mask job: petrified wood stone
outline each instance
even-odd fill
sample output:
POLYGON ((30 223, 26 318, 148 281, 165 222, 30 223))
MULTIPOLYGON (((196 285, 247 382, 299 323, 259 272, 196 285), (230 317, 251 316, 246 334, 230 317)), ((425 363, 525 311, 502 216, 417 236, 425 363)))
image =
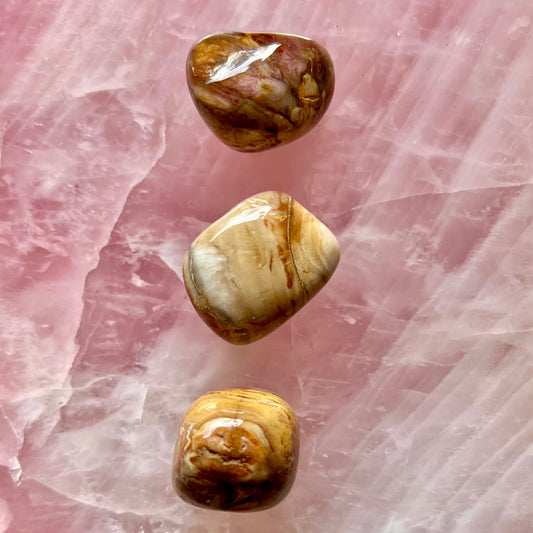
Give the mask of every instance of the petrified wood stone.
POLYGON ((202 318, 219 336, 234 344, 246 344, 262 338, 290 318, 314 296, 328 281, 338 264, 340 252, 337 240, 328 228, 308 211, 288 195, 280 192, 265 192, 256 195, 239 204, 205 230, 192 244, 184 259, 183 270, 185 286, 192 303, 202 318))
POLYGON ((230 511, 244 511, 261 510, 271 507, 283 499, 291 488, 296 472, 299 442, 297 421, 292 409, 283 399, 269 392, 251 389, 228 389, 209 393, 196 400, 183 419, 175 451, 173 469, 173 487, 184 500, 197 506, 230 511))
POLYGON ((262 33, 223 33, 205 37, 192 48, 187 61, 187 80, 194 103, 207 124, 222 141, 234 149, 252 152, 264 150, 296 139, 311 129, 322 117, 331 101, 334 85, 334 75, 332 62, 326 50, 315 42, 305 38, 291 35, 262 33))

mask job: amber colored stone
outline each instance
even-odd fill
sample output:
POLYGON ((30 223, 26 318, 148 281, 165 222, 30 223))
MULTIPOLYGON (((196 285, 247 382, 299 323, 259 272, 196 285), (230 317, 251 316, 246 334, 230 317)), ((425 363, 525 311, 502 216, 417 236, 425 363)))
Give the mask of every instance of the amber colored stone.
POLYGON ((266 391, 251 389, 227 389, 209 393, 196 400, 184 417, 175 450, 173 466, 173 485, 178 494, 186 501, 195 505, 212 509, 231 511, 247 511, 262 510, 273 506, 284 498, 292 486, 296 472, 298 458, 299 440, 297 420, 292 409, 283 399, 266 391))
POLYGON ((294 35, 263 33, 221 33, 206 37, 193 46, 187 61, 187 80, 194 103, 209 127, 225 144, 239 151, 256 152, 293 141, 307 132, 320 120, 330 103, 334 87, 334 74, 332 62, 326 50, 314 41, 294 35))
POLYGON ((245 344, 258 340, 273 331, 296 313, 327 283, 339 262, 340 252, 337 240, 330 230, 307 210, 287 194, 270 191, 255 195, 239 204, 205 230, 192 244, 184 259, 183 272, 185 287, 196 310, 213 331, 226 340, 235 344, 245 344))

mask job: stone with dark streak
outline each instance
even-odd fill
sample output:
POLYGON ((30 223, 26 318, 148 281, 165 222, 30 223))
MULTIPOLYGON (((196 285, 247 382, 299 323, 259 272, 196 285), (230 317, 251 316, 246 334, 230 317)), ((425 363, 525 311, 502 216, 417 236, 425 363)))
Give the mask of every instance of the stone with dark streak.
POLYGON ((296 313, 326 284, 338 264, 340 252, 337 240, 328 228, 307 210, 285 193, 269 191, 255 195, 239 204, 205 230, 192 244, 184 259, 183 270, 185 286, 192 302, 201 317, 219 336, 234 344, 247 344, 263 337, 273 331, 296 313))
POLYGON ((264 33, 222 33, 209 36, 198 42, 191 50, 187 62, 187 76, 189 88, 196 107, 212 131, 227 145, 237 150, 251 152, 260 151, 293 141, 309 131, 322 117, 330 103, 334 87, 334 74, 332 62, 326 50, 314 41, 306 38, 292 35, 264 33))
POLYGON ((172 479, 174 488, 184 500, 197 506, 226 511, 255 511, 269 508, 281 501, 289 491, 293 483, 298 462, 299 436, 297 420, 292 408, 281 398, 267 391, 251 389, 227 389, 206 394, 195 401, 184 417, 175 450, 172 479))

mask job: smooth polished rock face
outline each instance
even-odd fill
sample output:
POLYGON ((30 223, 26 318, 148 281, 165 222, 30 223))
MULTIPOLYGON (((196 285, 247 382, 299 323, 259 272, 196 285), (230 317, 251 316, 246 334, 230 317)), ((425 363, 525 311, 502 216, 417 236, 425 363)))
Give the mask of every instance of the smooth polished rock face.
POLYGON ((298 458, 299 436, 296 417, 292 409, 283 399, 267 391, 248 389, 227 389, 209 393, 199 398, 186 413, 181 425, 175 451, 173 469, 173 487, 184 500, 198 506, 227 511, 245 511, 262 510, 273 506, 283 499, 291 488, 295 477, 298 458))
POLYGON ((240 151, 255 152, 293 141, 309 131, 322 117, 331 101, 334 85, 334 74, 332 62, 326 50, 314 41, 299 36, 267 33, 221 33, 206 37, 193 47, 187 60, 187 77, 190 91, 196 106, 209 127, 224 143, 240 151))
POLYGON ((337 239, 325 225, 287 194, 270 191, 255 195, 238 205, 204 231, 193 243, 186 255, 183 265, 184 282, 191 301, 202 318, 219 336, 234 344, 245 344, 258 340, 277 328, 304 306, 329 280, 339 262, 340 251, 337 239))

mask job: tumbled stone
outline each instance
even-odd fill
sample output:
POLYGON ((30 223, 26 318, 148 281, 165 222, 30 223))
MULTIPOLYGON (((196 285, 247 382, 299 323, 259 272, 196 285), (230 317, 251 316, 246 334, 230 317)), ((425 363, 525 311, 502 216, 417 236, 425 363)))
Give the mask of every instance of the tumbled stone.
POLYGON ((266 509, 280 502, 288 493, 293 483, 297 467, 299 444, 299 435, 296 417, 292 409, 283 399, 266 391, 250 389, 227 389, 206 394, 195 401, 186 414, 182 422, 175 450, 173 466, 173 485, 176 491, 184 500, 197 506, 229 511, 254 511, 266 509))
POLYGON ((322 117, 331 101, 334 85, 334 74, 332 62, 326 50, 314 41, 306 38, 292 35, 264 33, 221 33, 206 37, 195 45, 190 52, 187 62, 187 76, 189 88, 196 107, 212 131, 227 145, 240 151, 255 152, 293 141, 309 131, 322 117))
POLYGON ((337 239, 326 226, 287 194, 271 191, 258 194, 239 204, 205 230, 192 244, 184 259, 183 270, 185 286, 191 301, 201 317, 219 336, 234 344, 245 344, 258 340, 277 328, 304 306, 329 280, 339 262, 340 252, 337 239))

